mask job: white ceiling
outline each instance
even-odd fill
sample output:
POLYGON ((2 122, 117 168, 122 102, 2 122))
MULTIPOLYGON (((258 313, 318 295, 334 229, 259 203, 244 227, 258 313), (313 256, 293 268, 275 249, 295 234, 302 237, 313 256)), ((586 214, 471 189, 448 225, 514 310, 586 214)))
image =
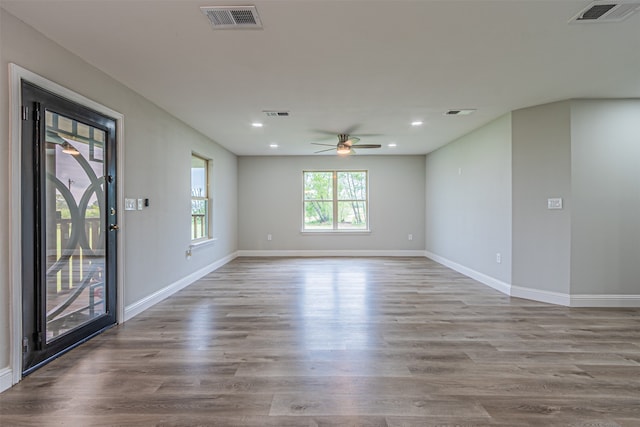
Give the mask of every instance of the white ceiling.
POLYGON ((180 0, 0 0, 1 6, 39 31, 238 155, 309 155, 318 149, 310 141, 338 142, 318 131, 341 132, 352 130, 354 135, 379 134, 362 137, 362 144, 384 144, 380 150, 361 150, 358 154, 425 154, 511 110, 569 98, 640 97, 640 13, 620 23, 568 24, 568 20, 591 2, 582 0, 422 1, 387 0, 383 1, 294 0, 212 1, 180 0), (199 6, 255 4, 264 26, 262 30, 213 30, 199 6), (445 109, 476 108, 477 112, 471 116, 444 117, 445 109), (262 110, 290 110, 290 118, 268 118, 262 110), (424 120, 422 127, 409 126, 413 120, 424 120), (254 120, 265 123, 261 129, 250 126, 254 120), (397 148, 386 147, 393 141, 397 148), (274 142, 279 148, 268 148, 274 142))

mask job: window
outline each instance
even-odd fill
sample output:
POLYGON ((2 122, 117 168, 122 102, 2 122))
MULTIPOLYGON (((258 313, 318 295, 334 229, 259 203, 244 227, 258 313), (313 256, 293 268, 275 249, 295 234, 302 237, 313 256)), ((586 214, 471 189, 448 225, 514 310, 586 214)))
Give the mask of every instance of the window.
POLYGON ((209 229, 210 219, 209 179, 209 165, 210 161, 192 153, 191 160, 191 241, 205 240, 210 237, 209 229))
POLYGON ((366 171, 303 171, 304 191, 303 213, 304 217, 303 231, 330 231, 334 230, 353 231, 369 231, 368 210, 368 183, 366 171))

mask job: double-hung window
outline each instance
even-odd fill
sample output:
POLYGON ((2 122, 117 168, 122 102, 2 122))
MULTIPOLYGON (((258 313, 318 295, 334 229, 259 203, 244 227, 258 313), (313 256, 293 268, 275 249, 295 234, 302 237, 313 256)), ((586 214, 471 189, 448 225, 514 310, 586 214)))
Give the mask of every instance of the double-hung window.
POLYGON ((191 242, 202 241, 210 238, 210 226, 211 220, 210 205, 209 182, 209 174, 210 160, 204 158, 192 153, 191 160, 191 242))
POLYGON ((368 182, 367 171, 303 171, 304 194, 303 209, 303 231, 369 231, 368 202, 368 182))

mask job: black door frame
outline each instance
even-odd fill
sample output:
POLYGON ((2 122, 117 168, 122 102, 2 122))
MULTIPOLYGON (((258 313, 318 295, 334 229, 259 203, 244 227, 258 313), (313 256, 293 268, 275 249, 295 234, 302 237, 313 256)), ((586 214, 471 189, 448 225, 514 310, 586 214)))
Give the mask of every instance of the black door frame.
POLYGON ((23 292, 22 298, 23 328, 23 375, 27 375, 44 364, 108 328, 116 324, 116 266, 117 228, 110 228, 113 223, 117 225, 116 204, 116 159, 114 155, 116 144, 116 121, 72 101, 63 98, 23 80, 21 86, 22 110, 22 222, 22 270, 23 292), (52 214, 45 209, 46 172, 45 168, 46 150, 46 130, 45 115, 47 111, 62 115, 73 120, 103 131, 106 136, 104 143, 104 169, 101 176, 96 177, 104 193, 97 193, 102 204, 101 227, 105 245, 104 256, 105 312, 47 343, 46 267, 44 261, 47 257, 46 231, 46 216, 52 214))
MULTIPOLYGON (((11 384, 17 384, 22 378, 22 247, 21 234, 23 210, 21 206, 22 192, 21 180, 22 176, 21 141, 22 116, 21 81, 27 81, 58 96, 79 104, 116 120, 116 135, 117 147, 114 153, 117 163, 118 184, 115 194, 118 218, 123 219, 122 201, 124 196, 123 191, 123 166, 121 161, 124 150, 124 115, 11 62, 9 69, 10 91, 9 90, 10 118, 9 122, 10 130, 10 199, 9 212, 10 232, 9 236, 10 244, 9 261, 10 273, 9 304, 10 328, 9 347, 10 353, 10 371, 5 374, 4 380, 10 379, 11 384)), ((116 324, 125 320, 123 299, 124 291, 124 247, 118 243, 116 250, 115 264, 117 269, 116 276, 116 291, 118 296, 115 311, 116 324)), ((124 233, 124 224, 121 220, 119 234, 124 233)))

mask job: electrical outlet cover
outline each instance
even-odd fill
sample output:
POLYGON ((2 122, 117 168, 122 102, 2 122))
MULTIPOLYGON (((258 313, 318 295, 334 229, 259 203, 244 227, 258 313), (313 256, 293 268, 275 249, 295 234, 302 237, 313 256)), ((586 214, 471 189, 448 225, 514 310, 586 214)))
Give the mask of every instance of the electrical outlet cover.
POLYGON ((548 202, 547 209, 562 209, 563 207, 563 199, 561 198, 550 198, 546 201, 548 202))

